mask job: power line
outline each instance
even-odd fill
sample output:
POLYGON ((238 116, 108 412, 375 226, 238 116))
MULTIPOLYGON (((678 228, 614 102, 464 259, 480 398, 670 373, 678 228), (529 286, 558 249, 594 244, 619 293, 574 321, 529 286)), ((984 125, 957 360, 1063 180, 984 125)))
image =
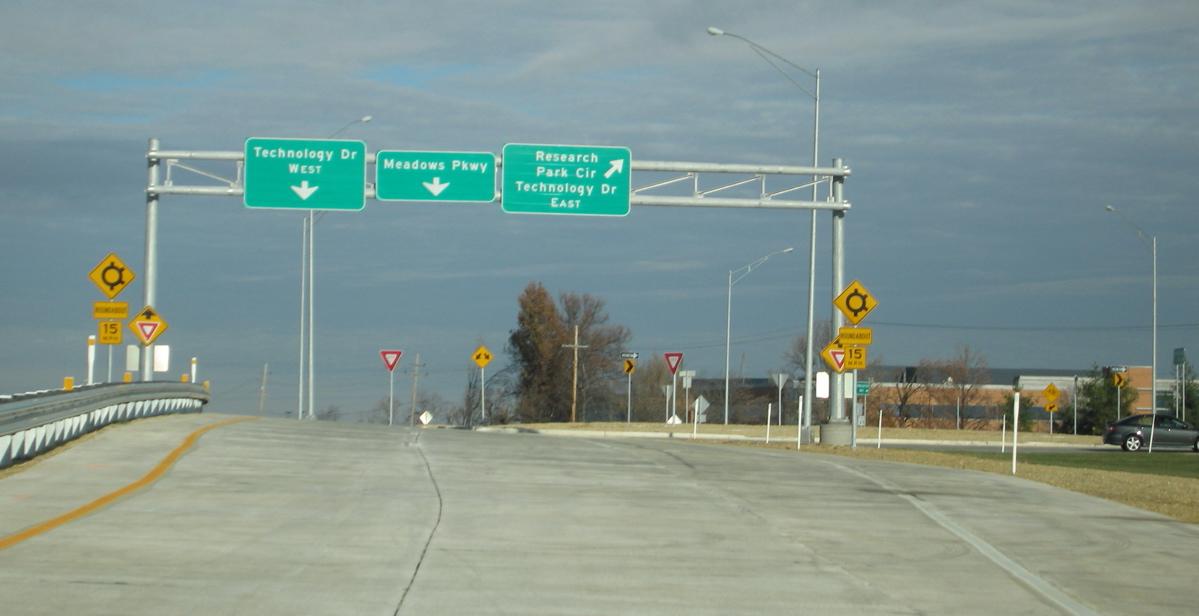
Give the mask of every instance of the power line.
MULTIPOLYGON (((976 331, 1021 332, 1035 333, 1040 332, 1098 332, 1143 331, 1150 329, 1150 325, 1096 325, 1084 326, 1076 325, 1042 326, 975 325, 919 323, 903 322, 877 321, 870 325, 919 329, 951 331, 976 331)), ((771 341, 781 338, 802 335, 805 331, 798 329, 779 329, 733 339, 733 344, 741 344, 771 341)), ((649 345, 667 347, 672 350, 689 351, 723 347, 725 342, 713 340, 679 344, 649 345)), ((1199 323, 1176 323, 1178 324, 1158 325, 1159 329, 1173 329, 1178 330, 1199 329, 1199 323)))
MULTIPOLYGON (((928 329, 953 330, 1032 332, 1055 332, 1066 331, 1079 332, 1096 331, 1100 332, 1109 331, 1141 331, 1150 329, 1151 325, 1052 325, 1048 326, 960 325, 877 321, 874 325, 928 329)), ((1158 325, 1158 329, 1199 329, 1199 323, 1177 323, 1179 324, 1158 325)))

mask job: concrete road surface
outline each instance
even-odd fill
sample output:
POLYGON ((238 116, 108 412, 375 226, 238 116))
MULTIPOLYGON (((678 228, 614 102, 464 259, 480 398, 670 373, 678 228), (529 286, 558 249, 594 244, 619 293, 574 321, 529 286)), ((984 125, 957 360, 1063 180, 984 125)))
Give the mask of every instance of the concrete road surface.
POLYGON ((261 419, 220 427, 209 432, 157 481, 94 511, 74 516, 70 512, 143 477, 191 432, 224 416, 192 415, 144 420, 110 430, 0 479, 0 541, 65 513, 65 522, 0 550, 0 614, 27 614, 1063 614, 1193 613, 1199 602, 1199 589, 1188 581, 1199 550, 1199 529, 1139 510, 1017 479, 973 472, 660 440, 602 440, 261 419))

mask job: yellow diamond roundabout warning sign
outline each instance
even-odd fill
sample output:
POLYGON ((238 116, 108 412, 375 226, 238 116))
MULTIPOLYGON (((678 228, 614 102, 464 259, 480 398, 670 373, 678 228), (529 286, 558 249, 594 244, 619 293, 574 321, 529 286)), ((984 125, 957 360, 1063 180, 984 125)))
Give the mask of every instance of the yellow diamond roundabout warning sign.
POLYGON ((135 278, 134 272, 114 253, 110 253, 93 268, 89 274, 89 278, 110 301, 121 293, 135 278))
POLYGON ((857 325, 879 304, 870 293, 859 281, 855 280, 834 300, 834 304, 850 323, 857 325))

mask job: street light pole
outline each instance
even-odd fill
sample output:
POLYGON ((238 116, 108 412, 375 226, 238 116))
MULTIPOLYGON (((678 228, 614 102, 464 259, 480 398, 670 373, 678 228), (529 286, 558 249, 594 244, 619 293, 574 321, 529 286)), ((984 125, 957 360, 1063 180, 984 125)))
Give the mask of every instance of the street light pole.
POLYGON ((946 385, 954 389, 956 394, 955 403, 955 430, 961 430, 960 413, 960 391, 955 383, 953 378, 950 375, 946 380, 946 385))
MULTIPOLYGON (((707 27, 707 33, 713 36, 728 36, 742 41, 800 90, 814 100, 812 166, 819 167, 819 138, 821 83, 821 69, 811 71, 744 37, 715 27, 707 27), (771 57, 776 59, 814 79, 814 93, 810 91, 775 64, 771 57)), ((806 323, 806 339, 803 408, 803 416, 800 427, 801 437, 804 424, 810 429, 813 393, 814 319, 815 297, 815 268, 816 258, 817 212, 813 209, 810 214, 810 238, 808 296, 808 307, 806 323)), ((812 202, 818 199, 818 183, 814 177, 812 183, 812 202)), ((727 422, 727 391, 726 393, 726 424, 727 422)), ((834 289, 835 294, 840 289, 834 289)))
POLYGON ((1148 452, 1152 453, 1153 448, 1156 420, 1157 385, 1156 381, 1157 351, 1157 238, 1146 233, 1137 225, 1126 217, 1123 212, 1110 205, 1106 205, 1105 210, 1119 215, 1123 221, 1131 226, 1136 230, 1139 237, 1150 245, 1152 260, 1152 305, 1151 332, 1152 341, 1151 346, 1152 351, 1151 368, 1151 423, 1149 447, 1148 452))
POLYGON ((728 271, 728 288, 726 318, 726 346, 725 379, 724 412, 724 422, 726 426, 729 422, 730 378, 731 330, 731 305, 732 287, 756 268, 764 263, 773 256, 793 252, 793 247, 788 247, 782 250, 770 253, 740 268, 728 271))
MULTIPOLYGON (((304 359, 305 339, 307 333, 307 385, 308 419, 315 419, 314 402, 315 398, 314 377, 314 319, 313 315, 314 303, 314 241, 316 217, 315 210, 309 209, 305 218, 304 230, 302 234, 302 243, 306 250, 306 257, 302 254, 301 262, 300 355, 300 390, 297 417, 302 418, 302 408, 304 404, 304 359), (307 304, 307 323, 305 323, 305 299, 307 304), (305 279, 307 287, 305 296, 305 279)), ((369 123, 373 118, 370 114, 350 121, 326 137, 332 139, 351 127, 360 123, 369 123)))

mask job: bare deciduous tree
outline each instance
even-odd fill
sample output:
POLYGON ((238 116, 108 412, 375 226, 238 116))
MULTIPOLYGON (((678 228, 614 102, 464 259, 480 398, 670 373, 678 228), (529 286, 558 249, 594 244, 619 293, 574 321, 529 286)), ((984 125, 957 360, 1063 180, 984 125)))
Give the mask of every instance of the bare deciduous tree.
MULTIPOLYGON (((790 346, 783 356, 792 374, 802 374, 806 367, 807 334, 801 334, 794 338, 790 346)), ((834 337, 833 327, 831 321, 814 322, 813 371, 820 371, 822 367, 822 362, 819 355, 823 348, 829 344, 834 337)))
POLYGON ((588 347, 579 354, 579 418, 586 420, 590 416, 609 418, 615 414, 620 399, 615 392, 615 383, 623 378, 619 354, 631 336, 627 327, 609 324, 603 300, 588 294, 563 293, 560 297, 561 308, 556 306, 548 291, 539 283, 531 282, 518 298, 517 327, 510 332, 508 351, 518 374, 514 389, 517 399, 515 411, 522 421, 569 421, 573 382, 574 356, 562 345, 573 344, 576 325, 579 332, 579 343, 588 347))

